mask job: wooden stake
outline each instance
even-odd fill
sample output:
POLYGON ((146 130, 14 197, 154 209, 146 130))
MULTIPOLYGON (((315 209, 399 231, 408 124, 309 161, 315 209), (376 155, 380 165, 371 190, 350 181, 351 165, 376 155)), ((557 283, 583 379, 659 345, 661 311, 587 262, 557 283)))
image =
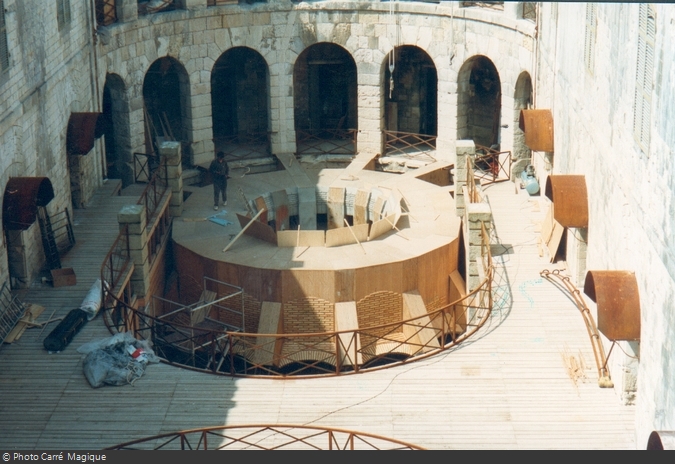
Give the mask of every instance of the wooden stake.
POLYGON ((265 209, 261 209, 242 229, 230 242, 222 251, 225 252, 232 246, 247 229, 247 228, 251 226, 256 219, 265 211, 267 211, 265 209))
POLYGON ((384 219, 399 233, 401 237, 407 240, 409 240, 409 238, 405 237, 397 227, 385 216, 384 219))
POLYGON ((358 239, 354 233, 352 229, 348 223, 346 219, 343 219, 345 224, 349 230, 356 241, 360 246, 364 252, 364 254, 367 254, 365 249, 358 239))

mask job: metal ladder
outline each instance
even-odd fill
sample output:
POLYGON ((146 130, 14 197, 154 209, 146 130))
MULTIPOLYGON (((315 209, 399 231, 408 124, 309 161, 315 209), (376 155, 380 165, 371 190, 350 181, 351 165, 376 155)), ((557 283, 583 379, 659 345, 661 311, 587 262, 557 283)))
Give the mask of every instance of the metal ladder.
POLYGON ((69 213, 67 209, 50 217, 45 207, 38 207, 38 220, 41 232, 43 246, 49 270, 61 268, 60 255, 62 251, 66 251, 74 246, 75 239, 69 213), (65 235, 67 239, 64 250, 60 250, 57 244, 56 239, 57 235, 65 235))
POLYGON ((26 309, 22 303, 18 298, 12 296, 10 289, 6 281, 0 290, 0 345, 3 342, 24 314, 26 309))

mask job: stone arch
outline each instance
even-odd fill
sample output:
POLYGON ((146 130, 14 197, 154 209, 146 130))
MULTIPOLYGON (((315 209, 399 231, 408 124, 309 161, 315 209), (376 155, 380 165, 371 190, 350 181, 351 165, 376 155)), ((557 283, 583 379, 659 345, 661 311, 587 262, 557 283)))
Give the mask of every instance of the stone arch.
POLYGON ((214 143, 216 151, 230 152, 243 144, 250 146, 264 145, 260 149, 266 153, 269 149, 268 135, 269 127, 269 71, 267 63, 260 53, 250 48, 241 46, 232 48, 223 53, 214 64, 211 74, 211 99, 214 143))
POLYGON ((143 94, 144 108, 147 113, 145 128, 145 141, 147 153, 157 153, 157 140, 176 140, 182 142, 183 154, 183 160, 188 161, 191 157, 190 145, 191 131, 190 83, 189 78, 184 66, 177 59, 167 56, 155 60, 146 72, 143 84, 143 94))
POLYGON ((513 124, 514 130, 513 153, 513 158, 512 177, 517 178, 529 162, 531 154, 529 149, 525 143, 525 135, 519 126, 520 110, 528 108, 532 106, 533 98, 532 92, 533 92, 531 77, 527 71, 523 71, 519 76, 516 83, 514 95, 514 109, 513 124))
POLYGON ((106 171, 108 177, 122 179, 123 187, 133 183, 133 170, 129 164, 132 160, 132 156, 128 97, 125 84, 122 78, 118 74, 109 73, 106 77, 103 93, 103 106, 101 123, 103 128, 107 167, 106 171))
POLYGON ((303 131, 346 129, 357 129, 357 72, 354 60, 350 53, 340 45, 326 42, 321 42, 308 47, 297 58, 294 65, 293 78, 295 117, 295 129, 303 131))
POLYGON ((386 131, 404 132, 435 136, 437 135, 437 96, 438 80, 436 66, 428 54, 421 48, 410 45, 403 45, 396 48, 388 54, 383 64, 384 127, 386 131), (392 74, 390 64, 393 57, 394 70, 392 74))
POLYGON ((501 90, 500 78, 497 69, 490 59, 482 55, 477 55, 468 59, 462 66, 458 74, 457 125, 457 140, 468 139, 473 140, 475 144, 488 147, 500 144, 501 90))

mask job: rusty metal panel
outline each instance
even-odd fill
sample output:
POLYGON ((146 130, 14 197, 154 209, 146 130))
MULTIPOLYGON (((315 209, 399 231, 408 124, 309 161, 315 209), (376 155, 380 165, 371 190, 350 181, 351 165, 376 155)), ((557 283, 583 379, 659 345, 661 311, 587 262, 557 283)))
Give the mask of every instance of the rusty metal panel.
POLYGON ((54 193, 52 185, 50 181, 47 177, 12 177, 7 183, 4 194, 3 205, 3 226, 5 230, 26 230, 35 222, 38 207, 47 205, 54 197, 54 193))
POLYGON ((67 131, 67 139, 66 143, 68 155, 86 155, 93 148, 95 139, 103 136, 102 128, 99 123, 99 117, 102 113, 71 113, 68 124, 67 131))
POLYGON ((587 190, 584 175, 552 175, 547 178, 545 190, 545 194, 553 203, 554 219, 564 227, 584 228, 588 227, 588 219, 589 221, 587 190))
POLYGON ((639 293, 635 274, 630 271, 588 271, 585 278, 584 293, 597 303, 598 323, 598 329, 611 341, 623 340, 632 341, 639 341, 641 325, 640 320, 640 308, 639 293))
POLYGON ((551 111, 547 109, 533 109, 531 110, 521 110, 519 120, 519 128, 524 132, 526 145, 532 150, 536 151, 553 152, 554 148, 553 119, 551 111))

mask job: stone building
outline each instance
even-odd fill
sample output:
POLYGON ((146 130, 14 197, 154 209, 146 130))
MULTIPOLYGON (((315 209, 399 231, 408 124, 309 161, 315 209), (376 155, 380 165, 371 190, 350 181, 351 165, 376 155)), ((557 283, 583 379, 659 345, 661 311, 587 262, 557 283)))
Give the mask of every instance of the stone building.
MULTIPOLYGON (((467 139, 514 153, 513 177, 531 163, 543 187, 548 175, 576 174, 585 177, 589 215, 587 227, 567 228, 565 257, 576 284, 582 288, 587 270, 627 270, 635 273, 640 297, 642 343, 622 341, 612 360, 618 401, 637 402, 637 443, 644 443, 650 431, 674 428, 675 391, 668 379, 675 362, 671 347, 675 323, 671 309, 675 287, 675 246, 671 240, 675 219, 675 186, 669 145, 675 144, 673 56, 675 8, 665 4, 619 4, 421 1, 382 2, 378 1, 94 0, 0 0, 0 195, 5 199, 10 178, 47 177, 55 195, 46 208, 50 214, 83 206, 107 178, 121 178, 126 185, 134 181, 134 153, 151 153, 156 137, 180 141, 186 169, 209 162, 217 149, 233 141, 260 145, 261 156, 289 156, 300 152, 301 133, 352 129, 357 153, 385 154, 387 133, 413 133, 436 138, 436 157, 454 161, 456 140, 467 139), (520 128, 521 109, 548 109, 553 119, 553 151, 531 151, 520 128)), ((44 265, 45 255, 38 223, 1 234, 0 279, 16 288, 28 285, 44 265)))

